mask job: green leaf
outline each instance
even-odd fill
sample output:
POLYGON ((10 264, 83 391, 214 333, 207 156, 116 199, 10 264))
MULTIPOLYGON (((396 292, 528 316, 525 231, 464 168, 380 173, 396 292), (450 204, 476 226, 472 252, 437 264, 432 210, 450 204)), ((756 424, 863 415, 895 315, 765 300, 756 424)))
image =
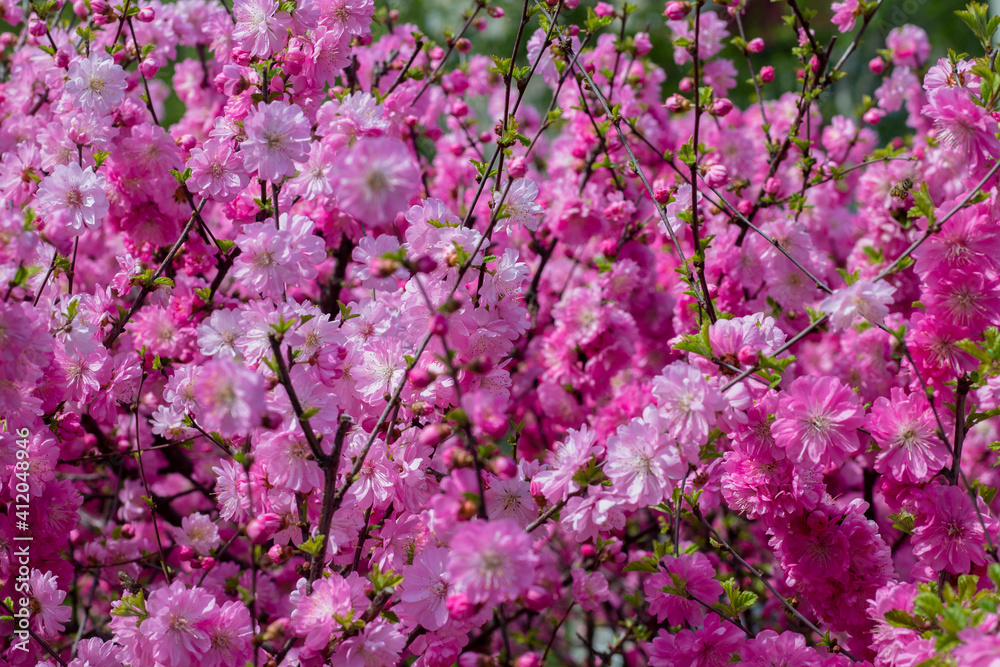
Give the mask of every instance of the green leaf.
POLYGON ((657 561, 652 557, 647 556, 642 559, 627 564, 624 569, 625 572, 634 572, 655 573, 659 572, 656 563, 657 561))

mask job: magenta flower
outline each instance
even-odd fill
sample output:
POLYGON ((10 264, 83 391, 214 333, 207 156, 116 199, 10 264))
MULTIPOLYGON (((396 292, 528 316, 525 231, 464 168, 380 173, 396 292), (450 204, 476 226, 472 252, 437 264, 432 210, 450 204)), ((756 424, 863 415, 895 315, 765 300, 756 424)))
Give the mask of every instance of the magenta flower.
POLYGON ((537 556, 533 551, 530 537, 512 520, 501 519, 490 521, 472 521, 461 526, 452 539, 447 571, 456 591, 465 594, 473 603, 493 606, 516 598, 527 590, 533 583, 537 556))
POLYGON ((790 458, 800 463, 807 460, 819 467, 839 465, 859 448, 858 430, 864 423, 864 412, 860 405, 858 395, 834 377, 800 377, 794 381, 780 397, 776 418, 771 428, 771 432, 778 446, 784 449, 790 458))
POLYGON ((33 605, 37 605, 37 610, 32 609, 32 624, 40 636, 47 639, 52 639, 57 637, 63 632, 65 624, 69 621, 72 614, 72 609, 63 603, 67 593, 58 588, 58 578, 51 572, 43 572, 33 568, 28 579, 28 584, 33 605))
POLYGON ((234 151, 230 143, 212 139, 205 143, 202 148, 193 149, 187 165, 192 171, 189 183, 198 194, 220 202, 229 202, 236 198, 249 182, 243 163, 243 154, 234 151))
POLYGON ((667 621, 669 625, 680 625, 686 622, 696 626, 705 619, 705 608, 697 601, 685 595, 687 593, 710 605, 717 601, 723 592, 723 587, 715 578, 716 571, 705 555, 699 553, 676 556, 668 555, 663 557, 660 563, 665 572, 659 572, 650 576, 645 580, 644 589, 650 608, 650 613, 655 614, 659 623, 667 621), (663 592, 664 587, 671 587, 675 592, 663 592))
POLYGON ((657 404, 671 431, 684 451, 686 456, 692 460, 697 460, 697 447, 704 443, 716 422, 716 413, 726 408, 726 402, 718 388, 709 385, 699 370, 695 367, 683 362, 676 362, 665 367, 659 376, 653 380, 653 394, 657 400, 657 404))
POLYGON ((866 426, 882 449, 876 456, 875 470, 888 475, 899 482, 916 484, 926 481, 938 471, 945 466, 949 459, 948 452, 936 435, 936 422, 928 405, 915 394, 908 396, 899 388, 892 388, 891 400, 881 396, 876 398, 866 422, 866 426))
POLYGON ((537 486, 539 493, 552 502, 565 499, 567 495, 579 491, 579 484, 572 479, 580 469, 588 464, 591 458, 601 452, 602 448, 595 445, 597 433, 583 424, 580 430, 569 429, 564 441, 558 444, 550 457, 550 468, 538 471, 532 481, 532 487, 537 486))
POLYGON ((845 33, 854 29, 855 25, 855 21, 860 12, 860 5, 859 0, 846 0, 843 2, 836 2, 832 3, 831 8, 834 14, 831 20, 837 27, 840 33, 845 33))
POLYGON ((40 211, 51 218, 57 224, 66 225, 75 237, 83 234, 84 228, 93 230, 98 228, 109 210, 109 202, 104 190, 105 186, 105 177, 101 174, 96 174, 91 166, 82 170, 78 164, 72 163, 66 165, 57 165, 49 176, 44 179, 40 185, 37 193, 40 211))
MULTIPOLYGON (((972 565, 986 565, 987 557, 984 545, 986 538, 971 499, 959 486, 938 485, 929 489, 930 503, 925 521, 917 523, 913 536, 913 554, 925 565, 935 571, 946 571, 956 574, 967 574, 972 565)), ((996 521, 988 517, 988 510, 981 508, 982 515, 995 525, 996 521)), ((994 539, 997 533, 993 530, 994 539)))
POLYGON ((995 156, 1000 149, 1000 141, 995 137, 996 122, 983 108, 975 104, 970 97, 968 90, 957 87, 941 87, 932 92, 922 112, 933 120, 938 133, 938 138, 942 145, 977 163, 991 156, 995 156))
POLYGON ((278 100, 265 105, 262 101, 250 111, 243 124, 247 137, 241 144, 245 168, 251 172, 255 171, 259 178, 275 181, 296 173, 295 162, 305 162, 309 153, 311 140, 310 125, 299 106, 278 100))
POLYGON ((295 608, 291 614, 289 626, 294 634, 305 638, 305 647, 312 650, 320 650, 329 644, 334 632, 342 628, 340 620, 347 621, 350 617, 352 609, 352 595, 350 587, 343 577, 334 574, 327 578, 322 578, 314 582, 312 593, 307 596, 301 596, 295 604, 295 608))
POLYGON ((607 455, 604 469, 619 494, 623 495, 632 505, 647 506, 661 503, 672 487, 670 480, 680 480, 687 470, 687 463, 682 461, 677 448, 671 437, 665 433, 669 423, 660 417, 654 406, 648 406, 641 417, 621 426, 607 441, 607 455))
POLYGON ((197 403, 195 410, 200 425, 208 431, 217 431, 225 437, 244 434, 259 423, 263 413, 265 396, 263 378, 241 364, 221 359, 215 359, 204 365, 195 385, 194 392, 197 403))
POLYGON ((218 612, 215 598, 200 588, 188 589, 181 581, 174 581, 170 586, 159 589, 151 593, 146 604, 150 616, 141 626, 140 630, 150 643, 153 656, 167 667, 180 667, 198 662, 212 647, 208 629, 218 612))
POLYGON ((346 32, 352 35, 362 35, 368 31, 374 12, 374 0, 318 0, 320 12, 320 22, 328 27, 346 32))

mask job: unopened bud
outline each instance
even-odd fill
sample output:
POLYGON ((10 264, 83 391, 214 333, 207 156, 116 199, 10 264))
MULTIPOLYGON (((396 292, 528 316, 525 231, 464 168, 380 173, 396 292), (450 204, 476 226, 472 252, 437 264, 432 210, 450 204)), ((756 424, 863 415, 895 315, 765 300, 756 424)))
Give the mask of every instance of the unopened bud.
POLYGON ((688 2, 672 1, 666 3, 664 15, 668 20, 675 21, 683 20, 687 16, 691 9, 691 6, 688 2))
POLYGON ((155 10, 151 7, 146 7, 141 9, 135 17, 138 21, 145 23, 150 23, 155 20, 155 10))
POLYGON ((751 53, 759 53, 763 51, 764 47, 764 43, 763 39, 758 37, 751 40, 747 45, 747 50, 751 53))

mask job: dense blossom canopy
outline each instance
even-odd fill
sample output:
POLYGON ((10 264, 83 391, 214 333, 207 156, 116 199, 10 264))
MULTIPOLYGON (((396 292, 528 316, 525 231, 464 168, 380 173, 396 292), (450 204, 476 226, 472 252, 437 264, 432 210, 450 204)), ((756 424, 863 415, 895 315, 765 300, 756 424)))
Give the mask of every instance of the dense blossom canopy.
POLYGON ((0 640, 4 664, 32 667, 621 665, 678 666, 1000 665, 997 460, 1000 407, 1000 76, 985 4, 957 12, 975 37, 937 61, 927 34, 911 24, 877 32, 881 0, 844 0, 818 13, 787 0, 788 27, 799 39, 782 59, 743 24, 750 0, 665 2, 663 25, 637 33, 630 3, 583 0, 474 0, 440 44, 375 0, 77 0, 3 1, 0 15, 14 30, 0 35, 0 640), (845 66, 863 38, 883 46, 868 67, 878 81, 855 115, 821 116, 819 95, 847 85, 845 66), (512 27, 512 53, 483 53, 475 33, 497 23, 512 27), (651 51, 659 39, 685 76, 670 82, 651 51), (902 137, 879 136, 875 127, 894 114, 902 137), (726 96, 739 85, 752 101, 742 109, 726 96))

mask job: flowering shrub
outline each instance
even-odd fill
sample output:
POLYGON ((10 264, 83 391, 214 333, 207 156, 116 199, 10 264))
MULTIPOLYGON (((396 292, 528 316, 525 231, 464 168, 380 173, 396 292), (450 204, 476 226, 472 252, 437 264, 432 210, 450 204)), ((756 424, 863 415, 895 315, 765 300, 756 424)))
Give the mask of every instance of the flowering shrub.
POLYGON ((570 665, 1000 665, 997 462, 1000 403, 1000 72, 985 4, 957 12, 975 36, 973 52, 931 61, 928 35, 910 24, 893 30, 870 67, 881 83, 854 116, 820 117, 818 96, 837 88, 881 1, 834 1, 825 19, 787 0, 800 69, 794 91, 778 91, 763 39, 744 30, 745 1, 665 3, 674 62, 688 74, 674 85, 649 55, 655 35, 633 31, 631 4, 476 0, 441 45, 372 0, 102 1, 2 3, 11 31, 0 36, 0 226, 3 296, 0 306, 0 618, 5 664, 53 667, 570 665), (477 53, 474 31, 503 20, 517 28, 510 55, 477 53), (873 127, 895 113, 907 134, 882 140, 873 127), (726 96, 745 78, 757 97, 743 110, 726 96), (164 101, 172 90, 184 110, 170 123, 164 101), (819 32, 845 33, 823 44, 819 32))

